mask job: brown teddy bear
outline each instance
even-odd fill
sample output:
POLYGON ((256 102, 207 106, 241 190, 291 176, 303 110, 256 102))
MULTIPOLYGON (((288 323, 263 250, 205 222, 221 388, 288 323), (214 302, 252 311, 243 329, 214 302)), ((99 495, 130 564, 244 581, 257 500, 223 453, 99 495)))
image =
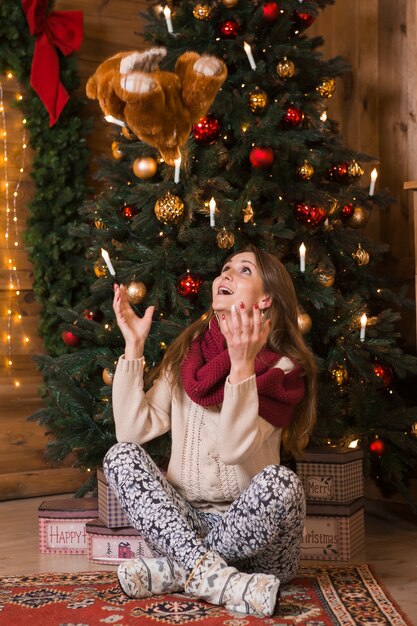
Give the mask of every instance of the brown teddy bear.
POLYGON ((158 65, 166 54, 166 48, 152 48, 144 52, 132 51, 119 53, 104 61, 88 81, 86 87, 87 96, 91 99, 97 99, 104 114, 112 116, 124 122, 139 139, 158 149, 163 159, 171 166, 180 155, 180 149, 187 141, 192 125, 197 123, 207 112, 227 76, 227 70, 223 61, 213 56, 201 55, 191 51, 183 53, 177 60, 174 72, 160 71, 158 65))

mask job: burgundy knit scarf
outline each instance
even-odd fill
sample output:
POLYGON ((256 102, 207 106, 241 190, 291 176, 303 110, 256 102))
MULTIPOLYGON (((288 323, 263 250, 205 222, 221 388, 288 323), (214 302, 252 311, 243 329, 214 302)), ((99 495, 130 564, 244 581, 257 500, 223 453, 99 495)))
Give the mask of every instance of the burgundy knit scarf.
MULTIPOLYGON (((181 380, 186 393, 195 403, 205 407, 223 403, 225 381, 230 372, 231 363, 225 339, 221 332, 215 316, 211 321, 208 329, 199 337, 192 342, 181 368, 181 380)), ((304 395, 304 382, 300 365, 296 364, 295 368, 286 375, 283 370, 274 366, 283 355, 264 348, 256 357, 255 370, 259 402, 259 415, 276 427, 285 427, 290 423, 294 409, 304 395)))

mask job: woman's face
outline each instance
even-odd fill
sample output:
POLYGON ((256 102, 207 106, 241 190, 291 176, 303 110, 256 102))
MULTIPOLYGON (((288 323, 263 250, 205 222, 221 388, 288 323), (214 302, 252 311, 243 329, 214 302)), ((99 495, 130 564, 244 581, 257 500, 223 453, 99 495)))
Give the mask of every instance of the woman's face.
POLYGON ((254 303, 257 303, 261 309, 270 305, 270 299, 265 293, 263 283, 256 262, 256 258, 254 252, 245 252, 237 254, 227 261, 223 267, 220 275, 213 281, 212 290, 212 304, 213 310, 217 313, 229 314, 233 303, 238 309, 241 302, 243 302, 248 313, 251 315, 254 303))

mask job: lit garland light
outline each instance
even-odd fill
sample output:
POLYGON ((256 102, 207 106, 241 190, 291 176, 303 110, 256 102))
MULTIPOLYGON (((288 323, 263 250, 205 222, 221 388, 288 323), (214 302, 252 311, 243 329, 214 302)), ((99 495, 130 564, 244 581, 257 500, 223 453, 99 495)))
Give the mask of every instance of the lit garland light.
MULTIPOLYGON (((18 389, 22 383, 13 375, 14 369, 13 357, 14 345, 19 341, 25 348, 30 342, 30 338, 24 331, 22 327, 22 315, 19 307, 20 283, 16 259, 16 251, 20 248, 18 216, 18 196, 25 170, 26 152, 26 120, 22 119, 22 131, 21 162, 16 180, 10 179, 9 172, 8 139, 6 109, 4 97, 3 85, 0 79, 0 98, 1 136, 3 140, 2 171, 0 178, 3 199, 2 204, 5 209, 4 250, 2 262, 5 266, 5 272, 8 277, 7 302, 5 313, 7 330, 3 341, 7 344, 6 365, 10 381, 18 389), (22 339, 16 339, 20 332, 22 339)), ((19 93, 15 93, 15 99, 21 101, 24 97, 19 93)), ((13 79, 13 75, 10 71, 7 75, 8 80, 13 79)), ((16 133, 14 128, 13 137, 16 133)))

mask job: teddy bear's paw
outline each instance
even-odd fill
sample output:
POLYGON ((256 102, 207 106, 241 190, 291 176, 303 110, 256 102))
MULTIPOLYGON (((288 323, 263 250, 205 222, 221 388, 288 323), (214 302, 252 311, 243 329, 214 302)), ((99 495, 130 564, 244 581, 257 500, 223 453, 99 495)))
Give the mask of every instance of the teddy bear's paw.
POLYGON ((194 64, 194 70, 198 73, 202 74, 206 76, 215 76, 221 73, 222 69, 222 62, 215 57, 206 55, 207 56, 201 56, 194 64))
POLYGON ((182 155, 178 146, 171 148, 165 145, 159 145, 158 148, 161 156, 165 162, 169 165, 174 166, 176 160, 182 155))
POLYGON ((150 93, 157 85, 157 83, 152 77, 145 73, 137 72, 132 73, 121 77, 120 82, 120 87, 127 92, 131 93, 142 94, 150 93))
POLYGON ((120 66, 120 72, 122 75, 134 72, 140 72, 149 73, 158 69, 159 62, 166 56, 167 52, 166 48, 160 47, 155 47, 142 52, 134 52, 121 59, 120 66))

